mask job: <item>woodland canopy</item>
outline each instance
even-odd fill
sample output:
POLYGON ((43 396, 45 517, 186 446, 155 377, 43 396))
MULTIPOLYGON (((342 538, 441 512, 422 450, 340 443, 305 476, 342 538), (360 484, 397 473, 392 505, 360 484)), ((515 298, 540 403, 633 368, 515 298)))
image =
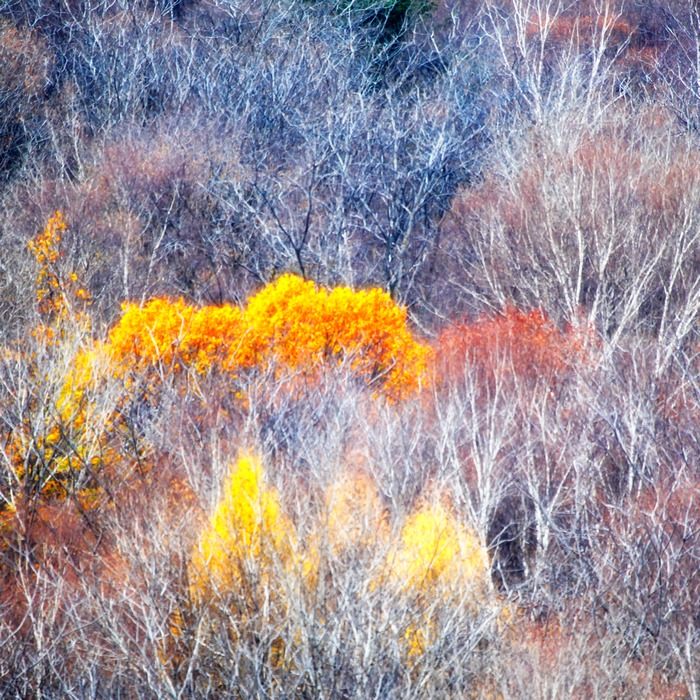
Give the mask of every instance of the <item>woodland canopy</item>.
POLYGON ((0 697, 59 699, 234 698, 700 698, 700 10, 695 2, 640 0, 0 0, 0 697))

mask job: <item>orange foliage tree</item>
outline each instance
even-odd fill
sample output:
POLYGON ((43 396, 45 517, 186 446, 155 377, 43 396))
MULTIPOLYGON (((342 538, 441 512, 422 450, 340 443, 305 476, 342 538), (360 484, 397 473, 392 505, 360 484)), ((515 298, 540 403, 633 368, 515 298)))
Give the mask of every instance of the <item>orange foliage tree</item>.
POLYGON ((125 480, 130 460, 144 467, 144 454, 124 436, 133 434, 125 422, 124 402, 153 399, 163 378, 176 378, 186 371, 203 375, 214 371, 233 381, 236 395, 241 396, 240 386, 234 383, 243 373, 273 368, 277 376, 293 376, 312 381, 332 365, 345 368, 379 394, 394 399, 404 398, 419 388, 430 354, 429 348, 414 339, 407 325, 406 312, 380 290, 356 291, 343 287, 330 292, 292 275, 286 275, 251 298, 245 310, 229 305, 196 308, 180 300, 154 299, 144 305, 126 304, 122 317, 103 344, 90 343, 86 349, 79 350, 70 334, 78 328, 64 322, 82 320, 73 303, 82 297, 73 275, 65 276, 58 265, 61 258, 59 243, 66 224, 58 211, 30 247, 41 266, 36 282, 39 307, 48 322, 39 336, 48 340, 53 354, 60 354, 57 342, 66 345, 64 363, 52 373, 50 398, 44 400, 42 427, 16 425, 6 441, 17 479, 31 482, 33 491, 40 491, 46 496, 66 498, 78 483, 78 496, 93 483, 87 472, 105 475, 113 466, 125 480), (104 396, 115 397, 105 403, 104 396), (39 469, 41 477, 32 476, 39 469))
POLYGON ((320 369, 342 365, 390 398, 404 398, 419 389, 430 355, 429 348, 415 340, 408 328, 406 310, 396 305, 386 293, 378 289, 358 291, 343 287, 328 291, 293 275, 285 275, 250 299, 245 310, 230 306, 194 308, 179 300, 154 299, 142 307, 132 304, 125 305, 121 320, 111 331, 106 348, 115 363, 130 366, 135 362, 172 365, 176 371, 186 366, 202 373, 216 368, 234 375, 251 368, 265 369, 273 366, 279 370, 310 375, 320 369))

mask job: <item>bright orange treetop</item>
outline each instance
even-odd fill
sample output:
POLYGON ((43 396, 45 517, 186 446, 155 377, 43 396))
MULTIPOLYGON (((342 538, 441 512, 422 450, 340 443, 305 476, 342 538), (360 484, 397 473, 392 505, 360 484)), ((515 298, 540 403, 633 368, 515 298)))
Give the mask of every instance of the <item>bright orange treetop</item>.
POLYGON ((149 363, 183 364, 203 373, 215 367, 234 374, 245 368, 264 368, 272 364, 292 371, 307 372, 333 364, 343 364, 391 397, 400 398, 418 390, 431 350, 415 340, 407 326, 406 309, 397 306, 383 290, 356 291, 343 287, 328 291, 293 275, 284 275, 251 298, 245 310, 230 306, 194 308, 180 300, 154 299, 142 307, 132 304, 125 305, 122 318, 110 333, 107 349, 116 362, 139 360, 149 363))

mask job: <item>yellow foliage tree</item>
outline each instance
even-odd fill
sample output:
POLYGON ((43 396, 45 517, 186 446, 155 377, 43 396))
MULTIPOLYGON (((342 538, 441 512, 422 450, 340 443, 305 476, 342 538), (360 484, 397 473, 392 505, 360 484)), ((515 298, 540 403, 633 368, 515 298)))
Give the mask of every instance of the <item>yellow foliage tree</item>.
POLYGON ((426 502, 415 512, 409 516, 403 527, 398 547, 393 555, 392 574, 403 593, 423 603, 416 608, 416 617, 407 628, 404 635, 405 647, 409 663, 414 664, 429 645, 434 634, 438 632, 430 614, 426 612, 442 598, 448 602, 452 598, 472 597, 474 605, 488 603, 489 581, 489 565, 487 553, 475 533, 461 524, 438 499, 426 502))
POLYGON ((250 586, 269 583, 274 576, 290 564, 294 545, 293 529, 281 506, 277 492, 266 484, 264 473, 259 457, 245 454, 240 457, 225 485, 222 497, 200 537, 192 556, 191 575, 191 588, 194 600, 204 600, 213 593, 236 591, 245 595, 250 586))
POLYGON ((373 548, 388 541, 389 529, 384 513, 384 508, 376 485, 371 477, 359 471, 354 471, 345 474, 331 484, 326 494, 327 519, 324 523, 331 551, 336 556, 345 551, 360 548, 373 548))
POLYGON ((60 243, 68 226, 61 212, 57 210, 49 219, 44 229, 29 242, 28 249, 35 257, 38 267, 35 283, 36 300, 41 322, 32 334, 35 344, 20 343, 20 352, 31 380, 21 419, 15 422, 5 440, 5 453, 15 472, 17 489, 21 485, 28 494, 62 499, 71 493, 84 465, 92 463, 94 445, 90 435, 83 395, 87 380, 88 352, 75 352, 89 329, 88 319, 78 308, 88 300, 88 294, 79 286, 77 274, 68 270, 60 243))
POLYGON ((429 591, 437 582, 449 586, 469 586, 477 590, 486 584, 488 568, 488 557, 476 534, 461 524, 438 500, 426 502, 414 513, 409 516, 402 529, 399 548, 396 553, 393 568, 394 574, 403 585, 416 591, 429 591))
POLYGON ((387 550, 390 534, 390 528, 377 486, 372 478, 364 472, 355 469, 346 471, 328 485, 323 495, 322 504, 315 526, 305 544, 303 565, 304 585, 312 592, 318 584, 325 584, 323 577, 330 571, 340 569, 349 562, 355 562, 352 566, 368 563, 372 557, 381 557, 381 553, 387 550))
POLYGON ((49 219, 44 230, 35 237, 28 245, 30 252, 34 255, 39 266, 39 270, 36 280, 36 294, 40 312, 44 314, 59 313, 65 306, 65 296, 61 276, 58 271, 57 264, 60 257, 59 244, 63 233, 67 228, 61 211, 57 211, 49 219))
POLYGON ((493 602, 489 596, 489 568, 486 553, 474 533, 457 519, 438 499, 428 500, 408 516, 401 530, 392 532, 376 485, 369 475, 353 469, 328 484, 317 522, 305 542, 298 542, 295 528, 282 509, 277 492, 267 485, 259 458, 244 454, 232 469, 220 500, 198 540, 189 569, 192 599, 199 604, 224 601, 243 626, 262 613, 278 635, 268 638, 270 666, 279 668, 295 656, 304 640, 304 630, 288 624, 302 615, 305 600, 316 614, 331 615, 340 610, 347 573, 361 577, 375 601, 386 596, 403 620, 400 639, 407 670, 413 674, 426 659, 424 654, 441 636, 440 622, 432 616, 435 610, 452 615, 459 610, 479 606, 487 607, 493 602), (335 575, 339 575, 340 588, 335 585, 335 575))

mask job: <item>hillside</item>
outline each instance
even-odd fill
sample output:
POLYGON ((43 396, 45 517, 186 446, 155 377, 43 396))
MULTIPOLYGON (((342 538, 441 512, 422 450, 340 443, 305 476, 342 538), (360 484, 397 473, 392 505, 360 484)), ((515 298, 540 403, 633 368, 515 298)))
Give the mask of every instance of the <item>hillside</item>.
POLYGON ((0 697, 14 698, 659 698, 700 699, 700 11, 695 3, 666 1, 452 0, 0 0, 0 697))

